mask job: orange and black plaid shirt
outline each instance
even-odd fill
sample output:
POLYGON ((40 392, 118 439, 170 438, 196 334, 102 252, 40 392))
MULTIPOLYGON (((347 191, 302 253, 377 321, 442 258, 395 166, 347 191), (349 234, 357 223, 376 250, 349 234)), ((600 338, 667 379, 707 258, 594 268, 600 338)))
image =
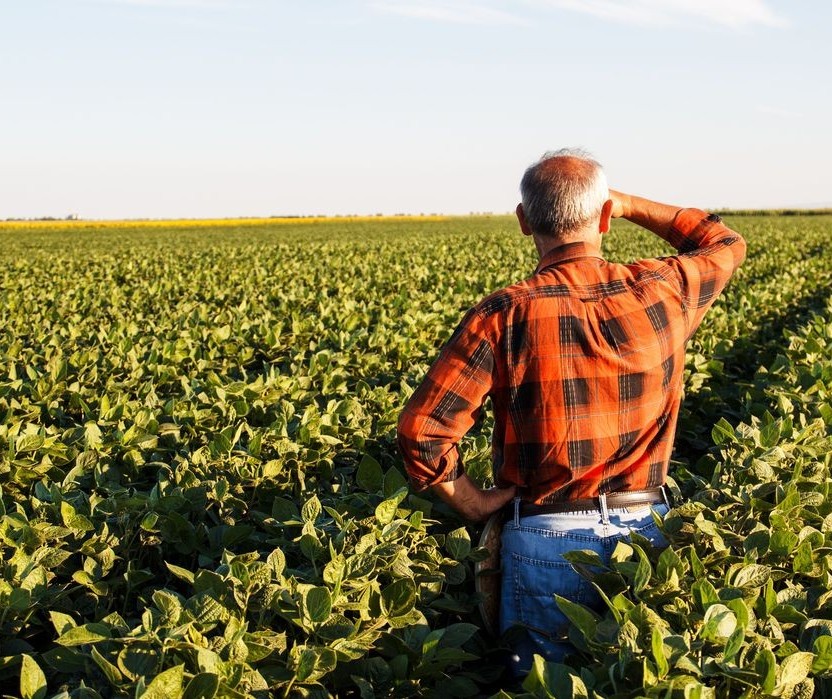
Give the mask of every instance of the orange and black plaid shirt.
POLYGON ((606 262, 595 249, 580 241, 555 248, 542 259, 532 277, 488 296, 466 314, 400 416, 397 439, 410 478, 418 489, 459 477, 464 471, 457 444, 476 421, 486 396, 492 399, 495 420, 492 442, 493 469, 498 486, 518 485, 524 501, 587 498, 603 493, 658 487, 665 481, 681 399, 686 343, 745 256, 745 240, 722 223, 720 218, 695 209, 680 210, 666 239, 680 254, 619 265, 606 262))

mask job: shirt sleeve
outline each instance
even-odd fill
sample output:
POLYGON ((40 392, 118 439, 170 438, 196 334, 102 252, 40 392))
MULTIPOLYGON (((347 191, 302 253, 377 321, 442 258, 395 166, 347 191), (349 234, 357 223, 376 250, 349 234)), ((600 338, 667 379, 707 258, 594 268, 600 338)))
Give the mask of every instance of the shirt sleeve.
POLYGON ((746 242, 740 234, 725 226, 719 216, 696 209, 682 209, 677 214, 667 239, 681 254, 663 260, 675 274, 681 286, 682 301, 686 310, 687 337, 691 336, 699 326, 707 312, 745 258, 746 242))
POLYGON ((400 416, 398 424, 398 444, 410 479, 416 489, 421 490, 437 483, 454 480, 464 473, 457 444, 476 421, 483 403, 492 386, 492 373, 494 369, 494 353, 479 312, 475 307, 467 313, 452 335, 420 385, 411 397, 400 416))

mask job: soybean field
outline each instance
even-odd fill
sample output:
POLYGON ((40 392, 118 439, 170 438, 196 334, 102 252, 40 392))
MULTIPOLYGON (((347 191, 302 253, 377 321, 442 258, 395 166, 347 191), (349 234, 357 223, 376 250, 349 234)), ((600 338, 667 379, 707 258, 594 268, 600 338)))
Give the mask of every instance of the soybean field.
MULTIPOLYGON (((748 258, 691 341, 672 474, 677 503, 661 524, 671 547, 657 551, 639 537, 619 545, 608 568, 587 553, 572 553, 573 565, 593 577, 608 605, 603 615, 561 599, 578 653, 561 666, 538 661, 525 683, 514 683, 503 670, 505 643, 486 634, 478 614, 473 565, 484 557, 477 526, 466 525, 439 501, 409 488, 394 439, 399 411, 466 310, 484 295, 533 273, 535 249, 510 217, 415 218, 95 224, 82 222, 0 224, 0 672, 0 694, 29 699, 252 697, 426 697, 521 696, 565 698, 685 697, 832 697, 832 216, 767 216, 728 217, 727 223, 748 240, 748 258)), ((605 240, 605 254, 615 262, 672 252, 660 239, 619 222, 605 240)), ((463 443, 466 469, 479 483, 490 484, 490 414, 463 443)))

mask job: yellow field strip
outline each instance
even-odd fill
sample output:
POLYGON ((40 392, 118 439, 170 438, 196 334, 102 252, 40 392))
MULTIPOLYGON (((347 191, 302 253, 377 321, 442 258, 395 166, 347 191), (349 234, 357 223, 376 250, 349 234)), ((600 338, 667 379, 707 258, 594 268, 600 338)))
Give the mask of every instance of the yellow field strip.
POLYGON ((394 215, 388 216, 298 217, 250 218, 206 219, 163 219, 111 220, 62 220, 0 221, 0 230, 27 228, 51 229, 86 228, 180 228, 256 226, 298 224, 359 223, 402 221, 444 221, 451 217, 443 215, 394 215))

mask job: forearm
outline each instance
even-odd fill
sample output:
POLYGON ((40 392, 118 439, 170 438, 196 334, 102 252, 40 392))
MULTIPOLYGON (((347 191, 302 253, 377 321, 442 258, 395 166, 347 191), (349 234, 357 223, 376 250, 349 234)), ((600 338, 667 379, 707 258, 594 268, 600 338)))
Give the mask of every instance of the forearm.
POLYGON ((515 496, 516 488, 512 486, 508 488, 497 488, 486 490, 481 489, 464 473, 460 478, 436 484, 431 488, 441 499, 452 507, 464 517, 472 521, 479 521, 485 519, 508 503, 515 496))
POLYGON ((620 204, 620 208, 615 213, 639 226, 652 232, 667 240, 670 236, 676 216, 682 207, 660 203, 644 198, 618 192, 611 192, 620 204))
POLYGON ((719 216, 694 208, 681 208, 610 190, 612 204, 611 215, 627 219, 661 237, 678 251, 679 255, 654 260, 651 264, 660 266, 663 279, 678 281, 681 304, 686 310, 688 337, 697 328, 704 315, 745 257, 746 244, 741 235, 727 227, 719 216))

